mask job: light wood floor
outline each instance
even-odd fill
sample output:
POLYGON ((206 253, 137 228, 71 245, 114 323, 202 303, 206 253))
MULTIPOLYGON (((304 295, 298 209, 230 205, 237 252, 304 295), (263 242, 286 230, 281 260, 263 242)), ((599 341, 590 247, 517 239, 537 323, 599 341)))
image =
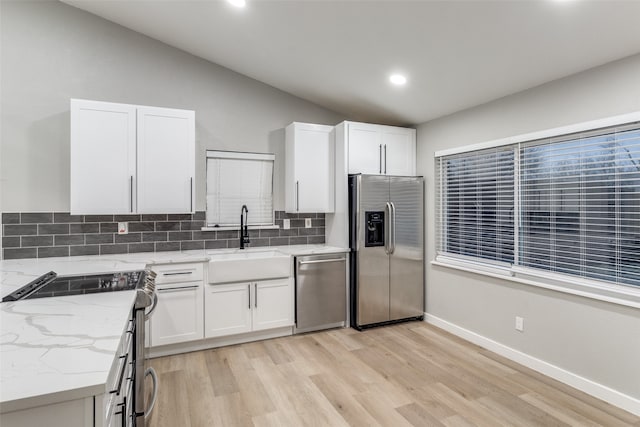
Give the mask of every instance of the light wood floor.
POLYGON ((282 338, 155 359, 151 361, 159 375, 160 387, 157 405, 150 419, 150 427, 171 426, 471 426, 640 426, 640 418, 519 365, 423 322, 414 322, 359 332, 347 328, 282 338))

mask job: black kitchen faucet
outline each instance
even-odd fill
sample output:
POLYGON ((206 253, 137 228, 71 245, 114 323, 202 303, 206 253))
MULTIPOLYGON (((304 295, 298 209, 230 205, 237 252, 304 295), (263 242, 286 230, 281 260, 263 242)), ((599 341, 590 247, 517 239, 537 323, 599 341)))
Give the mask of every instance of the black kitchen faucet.
POLYGON ((245 249, 245 245, 249 245, 250 243, 248 229, 248 210, 246 205, 243 205, 241 210, 240 231, 240 249, 245 249))

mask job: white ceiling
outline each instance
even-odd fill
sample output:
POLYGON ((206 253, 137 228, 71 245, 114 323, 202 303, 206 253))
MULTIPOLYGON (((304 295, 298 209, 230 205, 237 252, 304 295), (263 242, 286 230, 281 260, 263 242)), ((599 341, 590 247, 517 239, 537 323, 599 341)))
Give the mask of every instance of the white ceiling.
POLYGON ((412 1, 248 0, 246 9, 238 9, 221 0, 156 0, 62 0, 67 3, 193 54, 345 115, 351 119, 400 124, 416 124, 489 101, 640 52, 640 0, 562 1, 553 0, 471 1, 412 1), (404 88, 391 87, 387 76, 394 71, 405 72, 409 81, 404 88))

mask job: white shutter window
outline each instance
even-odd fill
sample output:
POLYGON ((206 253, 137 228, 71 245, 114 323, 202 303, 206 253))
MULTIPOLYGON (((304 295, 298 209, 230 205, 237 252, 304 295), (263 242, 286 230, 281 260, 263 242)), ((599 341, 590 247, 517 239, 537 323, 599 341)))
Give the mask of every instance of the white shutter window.
POLYGON ((273 170, 275 154, 244 153, 217 151, 207 151, 207 208, 206 217, 208 226, 239 226, 242 205, 246 205, 249 211, 247 216, 249 225, 273 225, 273 170))
POLYGON ((640 285, 640 128, 636 125, 608 128, 592 132, 575 134, 551 139, 522 143, 520 150, 520 188, 521 196, 520 265, 550 271, 623 284, 640 285))
POLYGON ((437 220, 439 225, 438 236, 438 252, 442 255, 478 258, 495 262, 512 264, 514 260, 514 160, 515 150, 513 145, 446 156, 437 158, 437 220))

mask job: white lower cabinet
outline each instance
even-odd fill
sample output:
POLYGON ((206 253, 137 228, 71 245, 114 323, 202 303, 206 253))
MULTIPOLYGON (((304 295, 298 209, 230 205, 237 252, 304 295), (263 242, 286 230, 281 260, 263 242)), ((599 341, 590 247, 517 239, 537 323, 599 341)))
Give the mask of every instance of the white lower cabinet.
POLYGON ((156 290, 158 297, 158 304, 151 318, 150 325, 150 342, 151 346, 167 345, 196 340, 203 338, 203 281, 158 285, 156 290))
POLYGON ((94 397, 88 397, 79 399, 12 412, 2 413, 0 416, 0 425, 3 427, 22 427, 45 426, 86 427, 103 427, 102 420, 98 417, 94 417, 94 397))
POLYGON ((205 337, 208 338, 237 334, 252 331, 252 314, 251 303, 252 283, 245 284, 213 285, 207 285, 205 293, 205 304, 206 308, 205 319, 205 337))
POLYGON ((156 284, 156 291, 158 299, 156 307, 149 319, 149 346, 154 347, 204 339, 204 301, 203 290, 204 286, 203 263, 186 263, 180 264, 153 265, 149 268, 157 273, 156 284))
POLYGON ((248 332, 291 326, 293 325, 293 285, 291 277, 282 279, 268 280, 262 281, 230 284, 208 285, 205 291, 205 338, 209 338, 232 335, 248 332))
POLYGON ((293 288, 290 278, 258 282, 255 283, 254 296, 255 294, 254 302, 252 330, 259 330, 270 329, 280 327, 284 327, 293 325, 293 288))

